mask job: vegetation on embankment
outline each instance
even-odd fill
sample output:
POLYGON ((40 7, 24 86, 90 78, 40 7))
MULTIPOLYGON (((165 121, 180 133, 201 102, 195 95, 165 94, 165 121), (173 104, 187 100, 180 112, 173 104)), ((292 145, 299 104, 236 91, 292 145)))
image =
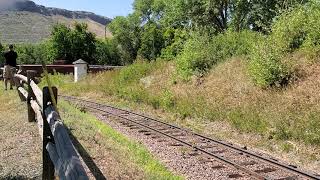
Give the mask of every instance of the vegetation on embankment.
MULTIPOLYGON (((201 133, 240 143, 244 145, 259 147, 271 151, 279 151, 283 153, 294 153, 296 158, 305 165, 314 165, 314 161, 318 158, 320 141, 319 122, 320 108, 319 103, 320 97, 317 89, 320 85, 320 81, 318 80, 320 64, 305 65, 302 69, 308 69, 304 78, 289 86, 284 89, 261 89, 255 85, 247 74, 246 63, 245 59, 234 58, 224 63, 220 63, 203 78, 193 77, 188 83, 176 79, 176 68, 173 62, 160 61, 148 63, 144 62, 137 63, 120 71, 103 73, 89 76, 79 83, 72 83, 72 76, 56 75, 51 77, 54 84, 58 86, 61 94, 74 95, 124 107, 129 107, 138 111, 146 111, 154 116, 156 114, 166 121, 184 126, 201 133), (240 134, 232 138, 230 134, 240 134), (258 136, 259 142, 253 143, 258 136), (245 136, 242 140, 236 139, 245 136), (226 132, 220 132, 227 128, 226 132)), ((295 54, 295 58, 300 60, 305 55, 295 54)))
MULTIPOLYGON (((82 154, 88 153, 95 162, 100 170, 106 177, 108 179, 115 179, 119 178, 124 179, 155 179, 159 180, 164 179, 183 179, 183 178, 175 175, 153 157, 144 146, 125 137, 104 123, 97 119, 92 115, 90 115, 63 101, 59 101, 59 105, 63 119, 65 124, 70 130, 73 135, 79 142, 83 148, 78 149, 81 155, 82 154)), ((94 164, 88 164, 89 166, 94 164)))

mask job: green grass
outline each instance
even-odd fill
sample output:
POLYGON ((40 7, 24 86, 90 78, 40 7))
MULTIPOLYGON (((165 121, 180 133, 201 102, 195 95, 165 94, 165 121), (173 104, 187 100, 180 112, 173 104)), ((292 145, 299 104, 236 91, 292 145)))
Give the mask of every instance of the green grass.
POLYGON ((106 149, 111 152, 117 157, 119 161, 123 161, 123 165, 129 168, 137 169, 137 171, 142 170, 143 175, 144 179, 157 179, 161 180, 170 179, 182 179, 184 178, 175 175, 171 172, 163 165, 151 155, 145 147, 141 144, 127 138, 114 130, 110 127, 104 123, 98 120, 93 116, 89 114, 82 112, 71 105, 63 101, 59 101, 59 107, 62 111, 64 122, 67 126, 71 128, 73 133, 77 135, 75 136, 80 139, 84 139, 91 138, 88 136, 94 135, 98 133, 102 136, 103 140, 102 142, 106 149))

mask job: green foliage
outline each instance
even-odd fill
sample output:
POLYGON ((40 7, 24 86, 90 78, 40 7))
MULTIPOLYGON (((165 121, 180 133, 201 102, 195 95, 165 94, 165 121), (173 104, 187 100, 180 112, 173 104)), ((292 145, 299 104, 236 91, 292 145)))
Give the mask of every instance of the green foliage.
POLYGON ((272 27, 272 33, 262 41, 256 41, 255 46, 253 47, 249 57, 249 71, 256 84, 262 87, 266 87, 274 85, 282 86, 287 84, 294 75, 294 68, 293 70, 289 61, 285 63, 283 58, 288 54, 300 49, 308 50, 308 54, 319 54, 319 47, 320 34, 319 30, 320 12, 320 2, 312 2, 303 6, 299 6, 285 13, 279 17, 277 22, 272 27))
POLYGON ((273 44, 271 40, 266 39, 266 40, 257 41, 250 54, 250 59, 248 67, 249 72, 251 76, 257 85, 262 87, 266 87, 274 85, 280 86, 285 85, 288 83, 291 73, 289 67, 281 61, 283 57, 282 51, 277 45, 273 44))
POLYGON ((243 31, 239 33, 235 32, 228 31, 226 33, 211 37, 207 35, 203 35, 196 33, 187 41, 181 55, 178 56, 177 60, 177 64, 178 72, 182 77, 184 79, 188 79, 191 75, 196 74, 202 74, 207 72, 213 66, 219 62, 226 60, 228 58, 235 56, 247 55, 252 48, 252 42, 256 40, 261 37, 257 34, 249 31, 243 31))
MULTIPOLYGON (((124 85, 134 83, 139 83, 140 79, 144 77, 153 70, 154 70, 156 66, 154 67, 152 67, 150 63, 143 61, 139 61, 121 70, 117 79, 119 85, 124 85)), ((153 63, 151 64, 155 65, 155 63, 153 63)))
POLYGON ((117 47, 113 39, 108 39, 104 40, 98 40, 96 43, 96 50, 95 61, 98 63, 96 64, 107 65, 122 65, 122 62, 119 61, 120 57, 117 47))
POLYGON ((275 0, 263 1, 259 1, 255 0, 251 1, 233 0, 232 3, 231 14, 231 20, 230 24, 233 29, 237 31, 244 29, 252 29, 252 30, 264 33, 269 33, 272 25, 276 17, 296 6, 304 4, 310 1, 308 0, 295 0, 279 1, 275 0))
POLYGON ((48 42, 42 42, 44 43, 36 44, 21 44, 16 46, 16 51, 18 54, 18 60, 17 58, 18 64, 41 64, 41 62, 52 63, 50 59, 50 57, 47 52, 48 52, 49 44, 48 42))
POLYGON ((279 2, 275 0, 269 1, 247 1, 233 0, 229 1, 207 0, 135 0, 133 4, 134 8, 134 12, 126 17, 116 17, 109 26, 118 45, 121 61, 127 64, 132 62, 136 59, 138 55, 143 58, 150 60, 158 58, 160 54, 162 59, 173 59, 182 52, 183 47, 188 38, 190 32, 198 32, 202 34, 215 35, 224 34, 229 28, 237 32, 249 29, 266 33, 269 32, 270 26, 276 16, 282 13, 284 10, 289 9, 297 4, 304 4, 308 0, 299 1, 295 0, 291 0, 284 2, 279 2))
POLYGON ((164 32, 163 37, 165 42, 164 46, 166 47, 162 49, 161 53, 161 57, 162 59, 171 60, 175 59, 175 57, 181 53, 184 47, 184 43, 185 43, 189 36, 186 30, 184 30, 169 28, 164 32))
POLYGON ((135 15, 131 15, 127 17, 116 17, 108 26, 112 33, 115 41, 119 46, 119 51, 121 59, 121 61, 125 63, 126 64, 132 63, 136 58, 140 47, 140 30, 141 32, 140 26, 140 22, 139 18, 135 15))
POLYGON ((308 16, 306 11, 305 11, 303 7, 298 7, 292 11, 285 13, 281 16, 279 18, 275 24, 273 25, 271 37, 270 37, 274 43, 276 43, 277 47, 282 49, 283 51, 290 52, 300 48, 305 40, 306 36, 306 30, 305 26, 307 25, 307 21, 306 21, 308 16))
POLYGON ((279 18, 272 28, 272 32, 271 37, 273 41, 277 43, 277 46, 287 52, 292 52, 300 48, 314 48, 319 46, 320 34, 319 30, 320 26, 318 22, 319 22, 320 18, 320 2, 314 1, 303 6, 299 6, 285 13, 281 16, 279 18))
POLYGON ((142 33, 141 40, 141 46, 139 49, 138 53, 142 58, 150 60, 155 59, 159 56, 164 45, 164 39, 163 41, 162 31, 155 23, 149 22, 149 23, 145 25, 142 33))
POLYGON ((62 59, 67 60, 68 63, 71 63, 79 59, 82 59, 86 61, 91 64, 96 63, 94 58, 96 51, 96 47, 95 43, 96 43, 95 35, 88 31, 88 25, 84 24, 75 23, 74 29, 69 28, 62 24, 58 24, 54 26, 51 35, 52 49, 51 54, 53 59, 62 59))
POLYGON ((169 110, 173 109, 173 108, 175 105, 175 97, 173 93, 166 89, 167 90, 164 90, 161 96, 161 101, 160 103, 161 107, 162 107, 167 110, 169 110))
POLYGON ((1 43, 0 41, 0 66, 2 66, 3 65, 5 60, 3 56, 4 50, 4 48, 2 44, 1 43))
POLYGON ((195 73, 200 73, 206 71, 210 68, 212 64, 216 63, 212 57, 212 53, 209 48, 210 41, 208 36, 193 35, 186 43, 182 52, 177 58, 177 66, 178 74, 182 76, 183 79, 186 79, 195 73))

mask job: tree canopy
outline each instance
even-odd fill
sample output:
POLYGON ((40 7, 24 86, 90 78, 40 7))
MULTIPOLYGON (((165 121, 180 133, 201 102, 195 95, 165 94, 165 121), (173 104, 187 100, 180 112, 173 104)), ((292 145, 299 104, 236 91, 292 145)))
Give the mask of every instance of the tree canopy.
POLYGON ((215 35, 226 32, 229 29, 239 32, 245 30, 250 30, 268 34, 275 19, 283 12, 297 5, 307 3, 309 0, 267 0, 263 1, 259 0, 135 0, 133 4, 134 8, 134 12, 126 17, 116 17, 109 26, 120 49, 120 56, 124 62, 130 63, 138 57, 138 56, 150 60, 161 56, 161 52, 167 53, 171 50, 166 50, 166 48, 170 48, 175 42, 177 35, 173 32, 181 32, 185 31, 190 33, 196 31, 204 34, 215 35))
POLYGON ((94 34, 88 31, 87 25, 85 24, 76 23, 74 26, 74 30, 62 24, 58 24, 54 26, 51 34, 52 49, 51 54, 51 59, 60 59, 67 60, 68 63, 71 63, 79 59, 83 59, 92 64, 95 60, 96 46, 96 39, 94 34))

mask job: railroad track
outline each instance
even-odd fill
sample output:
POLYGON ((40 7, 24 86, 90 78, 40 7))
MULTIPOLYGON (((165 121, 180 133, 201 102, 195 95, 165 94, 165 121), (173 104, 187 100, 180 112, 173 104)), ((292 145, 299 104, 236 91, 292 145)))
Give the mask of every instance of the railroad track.
MULTIPOLYGON (((245 148, 242 148, 235 145, 210 138, 204 136, 176 126, 139 114, 107 105, 94 102, 69 96, 59 96, 68 101, 101 113, 105 116, 112 116, 121 119, 120 123, 132 129, 139 129, 144 128, 140 132, 146 135, 151 135, 150 131, 156 133, 162 136, 165 136, 173 140, 177 143, 176 146, 185 146, 191 148, 197 153, 201 153, 221 162, 221 163, 230 165, 243 172, 245 175, 238 174, 231 178, 242 178, 245 176, 256 179, 269 179, 284 180, 307 179, 316 179, 320 180, 320 176, 302 170, 294 166, 283 163, 275 159, 249 151, 245 148)), ((223 166, 219 166, 216 168, 223 168, 223 166)))

